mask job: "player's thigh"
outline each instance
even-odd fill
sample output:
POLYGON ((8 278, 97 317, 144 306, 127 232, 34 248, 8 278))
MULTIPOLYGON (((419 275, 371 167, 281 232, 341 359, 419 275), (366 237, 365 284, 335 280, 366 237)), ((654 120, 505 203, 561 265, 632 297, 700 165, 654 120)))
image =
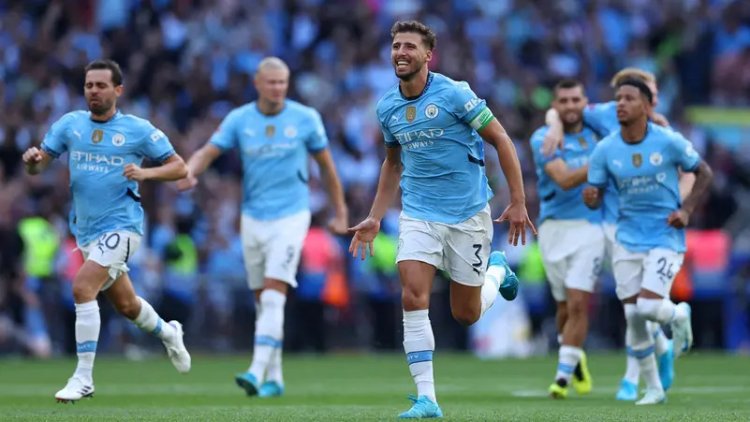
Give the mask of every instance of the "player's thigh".
POLYGON ((87 261, 93 262, 105 270, 106 275, 104 283, 101 285, 100 290, 105 291, 110 288, 121 275, 129 271, 127 264, 128 261, 138 248, 141 241, 141 236, 135 233, 126 231, 116 231, 103 234, 96 240, 81 248, 87 261))
POLYGON ((637 296, 640 291, 644 272, 643 269, 643 264, 646 257, 646 253, 634 252, 628 250, 618 243, 615 243, 613 251, 613 272, 616 284, 616 292, 618 299, 622 300, 637 296))
MULTIPOLYGON (((401 269, 400 262, 413 261, 420 262, 431 266, 438 269, 444 269, 442 265, 443 257, 443 244, 439 227, 433 223, 415 219, 406 216, 402 213, 399 219, 399 234, 398 247, 396 261, 401 269)), ((408 267, 413 264, 407 264, 408 267)))
POLYGON ((262 222, 251 218, 243 214, 241 221, 241 238, 243 254, 243 259, 246 272, 247 281, 249 288, 255 291, 260 291, 264 284, 264 266, 267 252, 265 244, 259 238, 263 233, 264 228, 262 222))
MULTIPOLYGON (((471 218, 457 225, 445 226, 443 266, 449 273, 453 282, 472 287, 484 285, 484 278, 491 247, 491 241, 493 234, 492 221, 488 206, 471 218)), ((476 292, 477 301, 479 296, 476 292)), ((466 292, 474 291, 470 289, 466 292)))
POLYGON ((605 235, 600 225, 588 224, 577 230, 576 237, 578 244, 576 245, 575 252, 570 257, 568 270, 565 280, 565 288, 591 293, 594 291, 596 283, 599 277, 605 252, 605 235))
POLYGON ((269 225, 272 234, 265 238, 267 253, 265 260, 264 278, 284 282, 293 287, 297 286, 296 276, 303 245, 309 229, 311 216, 310 211, 305 211, 275 221, 269 225))
POLYGON ((565 281, 569 266, 569 256, 572 252, 559 238, 565 234, 560 229, 560 225, 551 220, 546 220, 540 226, 538 230, 538 241, 543 265, 552 296, 557 303, 566 301, 565 290, 565 281))
POLYGON ((657 248, 648 252, 643 264, 643 279, 641 288, 652 292, 664 297, 668 297, 676 275, 680 271, 684 258, 684 254, 676 252, 672 250, 661 248, 657 248))

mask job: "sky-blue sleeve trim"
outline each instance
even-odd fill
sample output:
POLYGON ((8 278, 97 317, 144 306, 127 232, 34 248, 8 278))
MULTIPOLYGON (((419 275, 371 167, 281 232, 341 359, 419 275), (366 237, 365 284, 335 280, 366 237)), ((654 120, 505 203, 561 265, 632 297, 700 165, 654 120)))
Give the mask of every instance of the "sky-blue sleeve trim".
POLYGON ((588 184, 594 187, 601 188, 606 188, 607 186, 607 182, 601 183, 602 184, 594 183, 593 183, 589 181, 588 184))
POLYGON ((162 155, 154 161, 161 163, 165 161, 171 157, 172 156, 176 154, 175 150, 172 150, 162 155))
POLYGON ((62 154, 47 146, 49 145, 43 144, 40 147, 43 151, 55 158, 57 158, 62 154))
POLYGON ((324 150, 328 147, 326 146, 321 146, 323 147, 309 148, 308 147, 308 152, 312 154, 315 154, 324 150))
POLYGON ((699 160, 701 159, 697 160, 694 166, 688 169, 684 168, 683 167, 683 171, 688 172, 693 172, 697 171, 699 166, 700 166, 701 160, 699 160))

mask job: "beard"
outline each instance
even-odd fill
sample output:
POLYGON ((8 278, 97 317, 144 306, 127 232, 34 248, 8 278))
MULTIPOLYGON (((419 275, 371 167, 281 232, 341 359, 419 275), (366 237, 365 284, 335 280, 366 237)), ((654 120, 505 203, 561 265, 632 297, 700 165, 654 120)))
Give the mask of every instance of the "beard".
POLYGON ((112 108, 113 102, 99 99, 97 106, 88 101, 88 107, 91 113, 95 115, 103 115, 112 108))
POLYGON ((407 82, 413 79, 415 75, 417 75, 421 70, 424 65, 425 64, 421 64, 411 71, 403 74, 399 74, 397 69, 395 68, 394 67, 394 72, 397 77, 401 80, 405 82, 407 82))

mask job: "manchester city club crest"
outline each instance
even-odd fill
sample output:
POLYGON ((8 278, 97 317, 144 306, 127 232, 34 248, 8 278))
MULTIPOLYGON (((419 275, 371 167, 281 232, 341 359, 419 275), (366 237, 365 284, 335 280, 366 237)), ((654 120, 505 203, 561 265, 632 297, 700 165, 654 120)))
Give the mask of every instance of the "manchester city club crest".
POLYGON ((414 106, 407 106, 406 111, 406 120, 410 123, 415 119, 416 115, 416 107, 414 106))
POLYGON ((265 129, 265 135, 268 137, 273 137, 275 134, 275 126, 273 125, 267 125, 265 129))
POLYGON ((91 137, 92 143, 96 144, 100 143, 103 139, 103 131, 99 129, 95 129, 92 133, 91 137))
POLYGON ((582 148, 586 148, 588 145, 586 140, 583 136, 579 136, 577 139, 578 142, 580 147, 582 148))
POLYGON ((123 134, 117 133, 112 138, 112 144, 115 146, 122 146, 125 142, 125 138, 123 134))
POLYGON ((636 153, 632 155, 632 163, 634 167, 638 168, 642 165, 643 159, 642 161, 642 156, 640 153, 636 153))
POLYGON ((429 104, 425 109, 425 116, 430 119, 434 118, 438 115, 439 111, 438 107, 434 104, 429 104))

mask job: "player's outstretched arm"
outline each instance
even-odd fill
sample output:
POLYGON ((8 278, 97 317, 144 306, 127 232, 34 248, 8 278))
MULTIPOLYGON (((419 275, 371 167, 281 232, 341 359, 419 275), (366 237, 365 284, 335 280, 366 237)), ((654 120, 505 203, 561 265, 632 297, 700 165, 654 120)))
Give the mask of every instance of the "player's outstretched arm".
POLYGON ((558 158, 548 163, 544 166, 544 170, 550 177, 557 184, 564 190, 568 190, 576 187, 586 182, 588 170, 588 165, 575 169, 570 169, 563 160, 558 158))
POLYGON ((348 230, 348 210, 345 202, 343 189, 335 168, 329 148, 326 148, 312 155, 321 169, 321 175, 327 191, 330 201, 334 207, 334 216, 331 220, 328 225, 329 230, 336 234, 346 234, 348 230))
POLYGON ((478 132, 484 140, 494 146, 497 152, 501 166, 510 190, 511 202, 496 222, 509 221, 510 225, 508 240, 510 244, 518 245, 519 236, 522 244, 526 244, 526 230, 527 226, 536 235, 536 230, 528 215, 526 207, 522 173, 520 164, 514 144, 503 127, 496 119, 492 119, 487 125, 478 132))
POLYGON ((564 136, 564 130, 562 121, 557 110, 550 108, 545 115, 545 124, 549 127, 544 137, 544 141, 542 147, 542 154, 546 156, 552 155, 556 149, 558 149, 562 147, 564 136))
POLYGON ((388 208, 393 201, 398 190, 399 186, 402 169, 402 165, 400 157, 401 147, 394 147, 386 148, 386 157, 382 165, 376 195, 369 216, 363 221, 357 225, 348 230, 354 235, 348 251, 355 257, 359 256, 364 260, 369 252, 369 256, 374 256, 373 242, 379 231, 380 223, 388 208))
POLYGON ((177 182, 177 188, 184 191, 192 188, 197 185, 197 177, 203 173, 210 165, 214 160, 220 156, 222 152, 221 149, 209 143, 207 143, 192 155, 187 162, 187 175, 177 182))
POLYGON ((713 177, 713 173, 710 167, 705 161, 701 160, 693 173, 695 174, 695 182, 692 189, 683 202, 681 208, 671 213, 668 219, 668 224, 676 228, 683 228, 688 225, 690 216, 711 184, 713 177))
POLYGON ((181 179, 187 176, 188 172, 186 164, 178 154, 173 154, 160 165, 155 167, 147 168, 142 168, 132 163, 125 166, 123 174, 129 179, 141 182, 146 180, 167 181, 173 181, 181 179))
POLYGON ((47 168, 53 157, 37 147, 31 147, 26 150, 22 156, 22 160, 24 164, 27 173, 33 175, 41 173, 45 169, 47 168))

